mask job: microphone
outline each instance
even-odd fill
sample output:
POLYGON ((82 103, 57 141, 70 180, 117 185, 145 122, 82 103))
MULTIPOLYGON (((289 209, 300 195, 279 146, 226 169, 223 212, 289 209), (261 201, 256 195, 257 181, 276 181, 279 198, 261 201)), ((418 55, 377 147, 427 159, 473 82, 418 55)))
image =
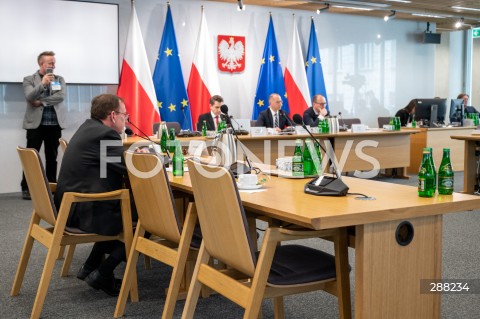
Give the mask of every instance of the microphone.
POLYGON ((227 105, 225 104, 223 104, 220 108, 222 115, 221 113, 221 118, 224 119, 225 119, 227 124, 231 125, 230 117, 228 116, 228 112, 229 110, 227 105), (223 118, 222 116, 223 114, 223 118))
POLYGON ((342 120, 342 124, 339 128, 340 131, 347 131, 348 128, 346 126, 342 116, 342 112, 339 112, 338 114, 340 118, 341 122, 342 120))
MULTIPOLYGON (((128 119, 127 122, 137 129, 142 135, 137 134, 133 132, 130 128, 126 128, 125 131, 126 134, 129 134, 129 132, 134 135, 139 137, 145 140, 147 140, 154 144, 160 145, 160 143, 159 142, 155 142, 137 126, 128 119)), ((165 153, 166 153, 168 159, 165 164, 166 167, 168 167, 168 164, 172 162, 171 157, 169 152, 168 149, 165 149, 165 153)))
POLYGON ((246 174, 251 172, 253 166, 252 165, 244 149, 242 144, 239 140, 238 135, 235 129, 231 123, 230 119, 233 119, 233 116, 228 116, 228 106, 225 104, 223 104, 220 109, 223 114, 228 118, 227 123, 229 123, 231 127, 233 134, 237 141, 237 145, 239 145, 242 150, 244 154, 245 160, 247 162, 247 166, 241 163, 236 162, 234 163, 230 166, 230 170, 233 172, 234 176, 238 176, 240 174, 246 174))
MULTIPOLYGON (((294 124, 286 114, 283 110, 279 110, 280 115, 284 117, 286 120, 288 124, 288 126, 295 126, 294 124)), ((298 115, 297 113, 296 115, 298 115)))
POLYGON ((134 135, 134 133, 131 129, 127 127, 128 128, 125 128, 124 132, 126 133, 124 134, 130 135, 128 136, 133 135, 134 135))
POLYGON ((332 156, 325 149, 319 141, 315 138, 311 132, 304 123, 302 117, 298 114, 296 114, 292 117, 295 123, 302 126, 316 143, 318 143, 319 147, 323 150, 330 161, 332 166, 334 170, 335 177, 323 176, 323 175, 315 178, 306 184, 304 190, 305 193, 320 196, 343 196, 347 195, 349 188, 341 179, 332 156))

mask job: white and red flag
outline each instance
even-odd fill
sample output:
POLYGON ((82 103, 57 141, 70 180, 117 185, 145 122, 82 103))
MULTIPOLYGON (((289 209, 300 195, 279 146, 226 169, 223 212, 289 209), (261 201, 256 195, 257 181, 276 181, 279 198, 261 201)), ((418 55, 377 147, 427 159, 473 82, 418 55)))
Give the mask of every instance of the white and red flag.
POLYGON ((303 112, 310 106, 310 96, 307 78, 305 68, 304 58, 302 52, 296 22, 294 16, 293 23, 293 33, 291 46, 290 48, 284 75, 285 85, 288 99, 288 103, 290 110, 290 114, 298 114, 303 115, 303 112))
MULTIPOLYGON (((141 31, 135 8, 132 4, 132 12, 120 77, 120 81, 117 94, 124 99, 127 111, 130 115, 130 121, 137 126, 147 135, 152 135, 153 127, 153 123, 161 121, 157 106, 154 86, 141 31)), ((130 128, 136 133, 142 135, 135 127, 130 128)))
POLYGON ((199 115, 209 112, 209 101, 212 95, 221 95, 219 82, 216 70, 217 68, 215 61, 216 46, 213 43, 210 37, 203 8, 202 9, 202 13, 200 27, 193 60, 188 84, 187 88, 190 104, 192 119, 193 123, 197 123, 199 115))

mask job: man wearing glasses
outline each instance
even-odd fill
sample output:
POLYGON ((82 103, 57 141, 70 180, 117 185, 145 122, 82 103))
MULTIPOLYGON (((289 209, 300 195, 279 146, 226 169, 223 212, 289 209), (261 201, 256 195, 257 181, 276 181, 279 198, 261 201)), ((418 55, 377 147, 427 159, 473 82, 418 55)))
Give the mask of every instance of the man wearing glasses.
POLYGON ((312 102, 312 107, 310 107, 304 112, 303 117, 303 122, 307 125, 315 127, 318 126, 319 120, 323 120, 325 117, 329 116, 329 112, 326 108, 327 103, 325 97, 319 94, 318 94, 313 97, 312 102))
MULTIPOLYGON (((92 99, 91 118, 86 120, 79 128, 70 141, 63 158, 54 199, 58 210, 65 192, 96 193, 113 191, 122 188, 126 173, 121 136, 128 118, 123 100, 116 95, 108 94, 102 94, 92 99)), ((91 253, 77 274, 77 278, 84 280, 95 289, 100 289, 112 296, 118 296, 121 285, 120 281, 114 278, 113 272, 117 265, 126 260, 124 244, 119 241, 108 241, 94 244, 91 253), (104 254, 108 254, 108 258, 103 260, 104 254)), ((67 226, 78 228, 86 232, 94 233, 102 235, 116 235, 122 231, 121 209, 119 201, 102 201, 98 202, 77 203, 73 206, 68 218, 67 226)), ((135 212, 132 204, 132 215, 135 212)))

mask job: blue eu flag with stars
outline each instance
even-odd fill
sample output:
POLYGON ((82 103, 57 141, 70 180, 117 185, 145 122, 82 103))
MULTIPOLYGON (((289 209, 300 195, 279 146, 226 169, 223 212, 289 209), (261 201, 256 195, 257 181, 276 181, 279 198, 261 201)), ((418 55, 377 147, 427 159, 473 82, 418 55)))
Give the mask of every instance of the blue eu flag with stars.
POLYGON ((318 43, 315 28, 313 19, 312 18, 309 42, 307 54, 306 69, 307 79, 312 100, 314 95, 319 94, 323 95, 325 97, 327 104, 327 110, 328 108, 328 97, 327 97, 325 84, 318 43))
POLYGON ((270 16, 269 26, 263 54, 261 64, 255 97, 252 115, 252 119, 256 120, 260 112, 268 109, 268 98, 270 94, 275 93, 279 94, 282 98, 283 104, 282 109, 288 114, 290 110, 289 109, 283 75, 276 40, 272 17, 270 16))
POLYGON ((171 122, 178 122, 183 130, 192 130, 192 122, 189 102, 182 71, 173 22, 170 6, 168 6, 167 15, 156 63, 153 75, 153 81, 156 93, 159 110, 162 121, 171 122))

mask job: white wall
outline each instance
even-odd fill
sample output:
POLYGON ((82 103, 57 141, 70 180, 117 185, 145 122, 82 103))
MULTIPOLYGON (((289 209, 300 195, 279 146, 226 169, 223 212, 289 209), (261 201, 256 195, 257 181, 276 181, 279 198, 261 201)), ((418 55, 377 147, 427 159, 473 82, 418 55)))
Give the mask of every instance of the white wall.
MULTIPOLYGON (((314 15, 318 40, 324 69, 331 113, 336 114, 341 110, 345 117, 358 117, 369 126, 376 126, 376 116, 388 116, 405 106, 410 99, 418 97, 447 96, 437 90, 435 57, 436 45, 420 43, 418 34, 426 29, 425 23, 397 20, 385 23, 383 19, 331 14, 314 15)), ((286 62, 292 31, 292 10, 250 6, 243 12, 237 12, 235 4, 190 0, 174 0, 171 5, 176 34, 182 61, 184 77, 188 81, 197 36, 201 13, 200 5, 204 5, 206 17, 211 36, 215 43, 217 34, 245 35, 247 43, 247 63, 245 71, 240 74, 227 74, 212 70, 218 74, 220 81, 221 93, 235 118, 249 118, 251 114, 261 58, 267 30, 270 11, 273 17, 281 61, 286 62)), ((25 131, 21 129, 25 105, 21 84, 0 84, 0 132, 3 138, 0 162, 0 193, 20 191, 21 170, 15 150, 16 145, 25 145, 25 131)), ((166 0, 135 1, 150 64, 153 69, 163 29, 167 7, 166 0)), ((68 118, 68 127, 63 134, 68 140, 84 119, 89 118, 89 102, 93 96, 103 92, 116 93, 116 86, 89 86, 69 85, 67 94, 68 118)), ((130 9, 130 0, 106 1, 101 2, 119 3, 120 13, 120 56, 122 57, 128 28, 130 9)), ((312 12, 295 11, 303 52, 307 50, 312 12)), ((62 57, 57 56, 57 68, 61 69, 62 57)), ((92 59, 96 50, 92 47, 92 59)), ((454 48, 450 47, 450 57, 454 48)), ((442 87, 441 91, 449 89, 442 87)))

